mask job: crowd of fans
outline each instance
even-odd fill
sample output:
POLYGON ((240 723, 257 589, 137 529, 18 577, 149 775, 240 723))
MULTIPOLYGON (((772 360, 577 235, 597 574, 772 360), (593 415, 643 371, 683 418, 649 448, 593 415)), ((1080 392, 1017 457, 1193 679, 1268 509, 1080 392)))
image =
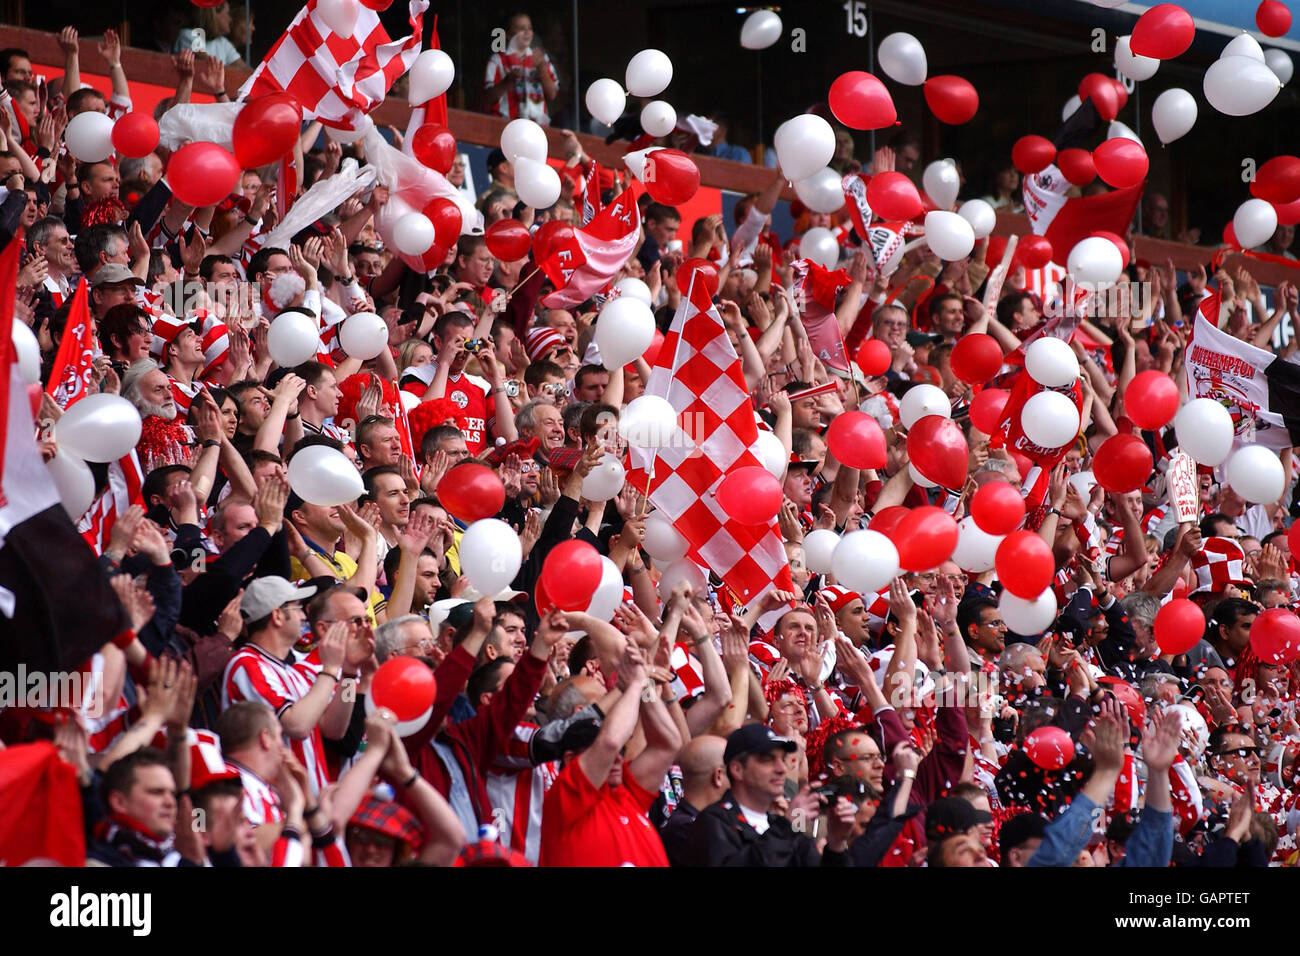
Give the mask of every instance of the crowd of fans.
MULTIPOLYGON (((1009 354, 1042 325, 1060 291, 1013 269, 993 309, 980 302, 991 265, 984 241, 967 260, 943 263, 921 247, 886 277, 841 215, 797 210, 794 236, 769 228, 784 178, 739 203, 732 228, 713 215, 679 238, 677 209, 642 201, 643 240, 618 275, 644 281, 663 332, 683 301, 677 271, 687 256, 717 263, 718 306, 758 419, 787 456, 779 527, 795 588, 742 606, 716 576, 660 592, 664 563, 646 551, 647 502, 629 485, 607 503, 585 500, 581 487, 602 454, 626 450, 611 423, 648 386, 653 353, 611 371, 592 356, 598 300, 562 310, 539 305, 551 284, 528 260, 498 261, 479 235, 464 235, 432 274, 415 274, 380 241, 373 218, 388 196, 383 184, 358 194, 279 248, 256 244, 274 223, 273 170, 245 170, 239 192, 199 210, 170 197, 165 149, 141 159, 76 164, 60 145, 68 119, 88 109, 119 115, 131 105, 116 36, 99 46, 113 94, 79 86, 77 32, 67 29, 65 74, 38 87, 24 51, 0 51, 3 96, 0 226, 25 243, 15 309, 39 340, 46 382, 79 285, 86 284, 99 347, 90 388, 125 396, 142 414, 140 497, 98 542, 100 563, 133 627, 84 663, 105 708, 10 708, 0 716, 0 738, 10 748, 48 739, 77 771, 88 861, 106 865, 265 865, 1264 866, 1296 863, 1299 669, 1260 662, 1250 651, 1250 625, 1262 608, 1294 608, 1299 577, 1285 534, 1294 514, 1289 449, 1287 494, 1274 504, 1248 505, 1213 468, 1201 470, 1199 523, 1178 523, 1157 473, 1143 490, 1118 495, 1074 482, 1102 441, 1128 427, 1122 395, 1135 374, 1154 368, 1182 382, 1189 321, 1211 281, 1221 290, 1229 334, 1267 348, 1281 319, 1298 322, 1295 287, 1277 289, 1272 309, 1248 272, 1191 275, 1135 260, 1124 281, 1156 286, 1138 314, 1092 314, 1072 344, 1083 372, 1083 429, 1025 522, 1053 548, 1060 614, 1043 634, 1011 634, 999 611, 997 572, 968 573, 953 561, 897 578, 880 593, 857 593, 806 566, 802 541, 813 529, 856 530, 888 506, 937 504, 961 518, 975 489, 1000 481, 1020 489, 1027 464, 970 423, 971 386, 954 376, 948 359, 963 333, 987 330, 1009 354), (506 490, 498 516, 517 530, 526 560, 506 594, 473 593, 457 552, 465 527, 438 499, 442 479, 469 461, 490 465, 506 490), (833 309, 850 356, 869 337, 887 344, 891 363, 883 375, 838 374, 814 350, 792 290, 798 235, 814 225, 838 229, 848 280, 833 309), (966 487, 952 494, 914 484, 897 401, 918 382, 942 388, 969 443, 966 487), (610 620, 537 608, 536 582, 548 552, 573 537, 593 544, 623 575, 626 598, 610 620), (406 655, 432 668, 438 689, 431 713, 415 731, 365 703, 380 664, 406 655), (366 494, 337 508, 309 504, 288 485, 292 457, 320 444, 344 452, 361 472, 366 494), (862 406, 882 425, 888 462, 880 471, 847 467, 829 453, 825 433, 837 416, 862 406), (288 310, 312 315, 325 333, 318 361, 277 368, 266 342, 271 321, 288 310), (1205 638, 1186 654, 1163 654, 1153 638, 1154 615, 1177 588, 1205 610, 1205 638), (389 348, 366 363, 345 355, 328 333, 343 316, 367 310, 385 319, 389 348), (1076 750, 1062 770, 1045 770, 1026 756, 1025 737, 1045 725, 1066 730, 1076 750)), ((523 14, 509 21, 510 49, 492 58, 485 85, 502 115, 546 121, 556 75, 523 14)), ((549 209, 526 208, 512 192, 512 166, 497 152, 478 204, 486 221, 579 222, 577 188, 549 209)), ((317 149, 314 123, 303 131, 303 190, 364 154, 358 144, 317 149)), ((175 102, 222 85, 220 62, 182 53, 175 102)), ((914 141, 858 162, 863 171, 921 170, 914 141)), ((209 37, 242 37, 225 4, 203 12, 209 37)), ((575 136, 565 137, 573 186, 594 170, 575 136)), ((605 171, 600 184, 608 202, 628 179, 605 171)), ((1018 203, 1016 184, 1000 178, 998 205, 1018 203)), ((699 125, 674 134, 673 145, 702 144, 699 125)), ((713 116, 711 148, 725 147, 725 118, 713 116)), ((1170 436, 1144 433, 1159 457, 1170 436)), ((48 397, 40 418, 62 413, 48 397)))

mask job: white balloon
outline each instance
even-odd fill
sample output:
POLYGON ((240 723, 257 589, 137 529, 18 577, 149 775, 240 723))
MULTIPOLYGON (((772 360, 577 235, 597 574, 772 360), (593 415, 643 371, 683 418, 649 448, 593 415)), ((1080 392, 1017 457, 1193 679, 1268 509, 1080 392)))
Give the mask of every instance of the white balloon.
POLYGON ((1278 454, 1261 445, 1244 445, 1237 448, 1226 461, 1225 472, 1228 483, 1237 494, 1247 501, 1256 504, 1276 502, 1286 489, 1286 476, 1278 454))
POLYGON ((698 565, 687 559, 681 559, 669 565, 664 571, 659 583, 658 592, 661 599, 666 602, 679 582, 684 581, 688 582, 693 593, 699 593, 705 589, 707 582, 705 574, 698 565))
POLYGON ((475 207, 473 198, 457 189, 452 197, 448 197, 459 206, 461 214, 461 235, 482 235, 484 231, 483 214, 475 207))
POLYGON ((745 20, 741 30, 740 43, 743 48, 753 50, 761 50, 772 46, 780 39, 783 29, 782 21, 776 13, 770 10, 760 10, 752 13, 745 20))
POLYGON ((622 489, 625 478, 625 471, 617 456, 609 453, 601 457, 583 481, 580 494, 589 501, 598 502, 606 501, 616 496, 622 489))
POLYGON ((1030 397, 1023 407, 1021 413, 1021 425, 1026 437, 1031 441, 1043 448, 1056 448, 1066 445, 1078 435, 1080 423, 1079 413, 1073 402, 1060 392, 1045 390, 1030 397))
POLYGON ((1128 126, 1116 120, 1111 122, 1108 127, 1107 139, 1126 138, 1142 145, 1140 137, 1128 126))
POLYGON ((938 488, 938 483, 928 478, 913 464, 909 462, 908 467, 910 476, 914 484, 927 489, 938 488))
POLYGON ((547 209, 554 205, 560 197, 561 185, 557 172, 544 162, 533 160, 527 157, 521 157, 514 162, 516 193, 524 203, 536 209, 547 209))
POLYGON ((1090 471, 1083 471, 1070 476, 1068 483, 1075 488, 1079 495, 1087 502, 1097 484, 1094 474, 1090 471))
POLYGON ((64 133, 64 141, 69 152, 76 159, 82 162, 100 162, 113 155, 112 132, 115 122, 103 113, 91 110, 78 114, 69 121, 64 133))
POLYGON ((1158 59, 1132 53, 1130 47, 1130 36, 1118 37, 1115 48, 1114 59, 1117 70, 1123 75, 1134 81, 1141 81, 1149 79, 1157 72, 1160 63, 1158 59))
POLYGON ((989 203, 982 199, 973 199, 962 203, 956 213, 970 223, 976 240, 987 238, 996 226, 996 212, 989 203))
POLYGON ((1246 249, 1262 245, 1269 240, 1277 229, 1278 222, 1276 208, 1270 203, 1262 199, 1252 198, 1242 203, 1234 213, 1233 226, 1238 243, 1246 249))
POLYGON ((350 38, 353 34, 360 11, 360 4, 355 0, 318 0, 315 10, 333 33, 344 39, 350 38))
POLYGON ((450 88, 455 76, 455 64, 449 55, 441 50, 426 50, 417 57, 408 75, 408 102, 415 107, 424 105, 429 101, 443 94, 450 88))
POLYGON ((281 367, 292 368, 307 361, 317 354, 320 344, 318 324, 306 314, 295 312, 286 312, 273 319, 267 334, 267 346, 273 360, 281 367))
POLYGON ((545 133, 541 127, 532 120, 521 118, 510 121, 502 130, 500 146, 507 159, 514 165, 522 156, 543 163, 548 155, 548 146, 545 133))
POLYGON ((86 464, 60 447, 56 452, 55 457, 46 463, 46 468, 57 491, 66 513, 72 521, 77 522, 89 507, 94 497, 95 483, 93 475, 86 464))
POLYGON ((598 120, 608 126, 612 126, 621 116, 626 106, 626 95, 620 85, 614 79, 602 78, 593 82, 586 91, 585 103, 589 112, 598 120))
POLYGON ((657 562, 666 565, 679 560, 686 555, 689 546, 687 540, 676 530, 671 521, 664 512, 656 510, 651 512, 646 516, 645 533, 643 544, 647 553, 657 562))
POLYGON ((518 573, 522 563, 522 550, 518 534, 506 522, 493 518, 477 520, 469 526, 459 543, 458 552, 462 571, 479 592, 486 595, 494 594, 509 585, 518 573))
POLYGON ((25 322, 15 319, 12 326, 11 338, 15 349, 16 359, 22 379, 26 385, 40 384, 41 378, 41 359, 39 343, 31 329, 25 322))
POLYGON ((1047 388, 1056 388, 1072 385, 1078 378, 1080 373, 1078 360, 1074 352, 1065 341, 1051 336, 1043 336, 1029 345, 1025 352, 1025 368, 1032 379, 1047 388))
POLYGON ((765 430, 758 430, 756 444, 756 452, 765 469, 779 480, 784 477, 788 464, 788 456, 780 440, 773 432, 765 430))
POLYGON ((919 40, 910 33, 896 32, 886 36, 881 42, 877 52, 877 60, 881 69, 888 77, 901 84, 912 86, 922 85, 927 79, 928 65, 925 51, 919 40))
POLYGON ((950 262, 964 259, 971 253, 976 239, 971 223, 957 213, 937 210, 927 213, 924 221, 926 243, 939 259, 950 262))
POLYGON ((951 559, 963 570, 978 574, 994 569, 996 551, 1004 536, 992 535, 980 529, 972 516, 968 515, 958 522, 959 540, 951 559))
POLYGON ((1051 626, 1056 617, 1058 608, 1055 594, 1049 586, 1037 599, 1026 600, 1004 591, 998 603, 998 609, 1008 627, 1013 633, 1025 636, 1035 635, 1041 633, 1051 626))
POLYGON ((654 316, 649 306, 643 300, 631 295, 619 295, 601 308, 596 324, 595 340, 604 366, 612 371, 630 363, 645 353, 653 340, 655 329, 654 316))
POLYGON ((814 227, 807 230, 801 238, 799 248, 800 257, 810 260, 828 269, 833 269, 837 265, 840 255, 840 246, 833 233, 828 229, 821 227, 814 227))
POLYGON ((1289 55, 1281 49, 1272 48, 1264 52, 1265 63, 1283 85, 1287 84, 1293 76, 1294 65, 1289 55))
POLYGON ((1197 119, 1198 107, 1194 97, 1182 88, 1171 88, 1161 93, 1156 99, 1152 109, 1152 120, 1158 136, 1162 144, 1167 145, 1183 136, 1192 129, 1197 119))
POLYGON ((931 415, 940 415, 944 417, 951 417, 951 403, 947 395, 938 387, 928 384, 917 384, 907 390, 899 402, 899 414, 901 422, 906 429, 912 428, 919 419, 931 415))
POLYGON ((87 396, 67 409, 55 426, 54 433, 59 448, 74 457, 87 462, 108 462, 117 460, 130 452, 139 443, 142 427, 141 415, 128 400, 109 393, 99 393, 87 396))
POLYGON ((602 575, 599 583, 586 610, 587 614, 599 620, 609 622, 612 618, 615 611, 623 602, 624 590, 624 582, 622 574, 614 563, 608 557, 601 555, 602 575))
POLYGON ((794 188, 801 202, 812 211, 820 213, 834 213, 844 206, 845 198, 841 176, 831 168, 825 167, 806 179, 795 182, 794 188))
POLYGON ((367 361, 380 355, 388 344, 389 330, 384 320, 374 313, 362 312, 347 317, 340 326, 338 335, 339 343, 347 355, 362 361, 367 361))
POLYGON ((676 126, 677 116, 675 109, 668 103, 662 100, 654 100, 646 105, 641 111, 640 120, 643 131, 649 136, 660 137, 669 135, 676 126))
POLYGON ((831 530, 818 528, 805 535, 803 543, 805 563, 809 570, 818 574, 826 574, 831 572, 834 551, 840 540, 840 536, 831 530))
POLYGON ((1179 445, 1186 452, 1200 465, 1217 466, 1227 458, 1232 449, 1234 428, 1231 416, 1224 406, 1211 398, 1197 398, 1186 403, 1175 415, 1174 426, 1179 445))
POLYGON ((924 190, 939 210, 949 210, 955 203, 960 186, 960 177, 955 163, 950 159, 940 159, 929 164, 924 170, 922 182, 924 190))
POLYGON ((614 289, 619 292, 622 297, 631 297, 643 302, 648 306, 653 307, 653 298, 647 285, 640 279, 629 276, 620 280, 615 284, 614 289))
POLYGON ((422 256, 433 246, 435 239, 435 229, 429 218, 420 212, 409 212, 397 219, 392 228, 393 245, 399 252, 413 256, 422 256))
POLYGON ((1068 119, 1081 105, 1081 101, 1078 95, 1074 94, 1065 103, 1062 109, 1062 120, 1068 119))
POLYGON ((660 448, 672 443, 679 434, 676 409, 665 399, 655 395, 642 395, 630 402, 620 417, 618 433, 634 447, 646 449, 660 448))
POLYGON ((625 84, 629 94, 640 97, 651 97, 659 95, 671 82, 673 75, 673 66, 669 56, 656 49, 646 49, 637 53, 628 63, 625 75, 625 84))
POLYGON ((896 548, 889 538, 878 532, 864 529, 850 532, 842 536, 832 555, 831 569, 838 583, 863 595, 880 591, 899 573, 899 560, 896 548))
POLYGON ((1203 89, 1207 100, 1218 112, 1232 116, 1244 116, 1254 114, 1270 104, 1282 87, 1281 81, 1264 63, 1251 57, 1234 55, 1220 58, 1210 65, 1203 76, 1203 89))
POLYGON ((1264 51, 1256 39, 1248 33, 1242 33, 1231 40, 1221 52, 1220 58, 1237 55, 1249 57, 1262 63, 1266 62, 1264 51))
POLYGON ((794 117, 779 126, 774 135, 774 145, 783 174, 793 183, 809 177, 828 165, 833 157, 836 146, 834 132, 828 122, 815 114, 805 113, 794 117))
POLYGON ((295 453, 289 465, 287 476, 291 489, 308 503, 327 507, 353 502, 365 492, 361 476, 356 467, 341 451, 325 446, 310 446, 295 453))
POLYGON ((1078 283, 1090 283, 1096 287, 1116 282, 1123 272, 1123 258, 1117 246, 1107 238, 1091 236, 1078 241, 1067 257, 1067 270, 1078 283))

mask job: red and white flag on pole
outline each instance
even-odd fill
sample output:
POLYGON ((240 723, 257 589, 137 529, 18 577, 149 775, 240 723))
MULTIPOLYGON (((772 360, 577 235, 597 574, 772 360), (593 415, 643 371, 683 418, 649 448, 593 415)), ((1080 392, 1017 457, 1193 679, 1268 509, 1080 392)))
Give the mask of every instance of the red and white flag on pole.
POLYGON ((775 519, 763 526, 744 525, 726 516, 714 497, 715 488, 725 475, 742 467, 763 465, 757 453, 757 426, 739 358, 729 340, 722 321, 702 283, 694 280, 683 298, 652 369, 645 393, 668 399, 678 413, 682 432, 677 443, 654 451, 631 448, 628 480, 641 489, 690 544, 689 558, 714 570, 743 603, 749 604, 769 589, 794 590, 787 560, 775 519))
POLYGON ((81 282, 74 293, 68 318, 50 376, 46 391, 62 409, 68 409, 88 393, 97 347, 94 322, 89 313, 87 302, 87 282, 81 282))
POLYGON ((333 32, 320 13, 317 0, 309 0, 238 92, 237 100, 249 100, 274 92, 290 92, 302 106, 305 117, 338 129, 356 129, 362 114, 366 114, 382 102, 393 83, 409 69, 420 52, 423 15, 429 0, 409 0, 411 34, 397 41, 391 40, 374 10, 361 5, 352 34, 346 39, 333 32))
POLYGON ((564 309, 580 304, 602 290, 620 270, 636 249, 640 226, 636 187, 629 187, 593 217, 588 224, 575 230, 571 240, 557 249, 539 265, 557 290, 541 301, 547 308, 564 309))
POLYGON ((132 449, 127 455, 116 461, 110 462, 107 469, 107 486, 96 498, 78 523, 77 530, 96 555, 101 555, 108 544, 115 521, 134 504, 143 503, 142 490, 144 475, 136 450, 132 449))
POLYGON ((1076 244, 1096 231, 1109 231, 1121 236, 1126 234, 1145 186, 1145 181, 1136 185, 1094 196, 1067 198, 1066 193, 1071 185, 1054 164, 1038 173, 1024 177, 1023 198, 1032 233, 1045 236, 1052 245, 1055 262, 1064 265, 1076 244))

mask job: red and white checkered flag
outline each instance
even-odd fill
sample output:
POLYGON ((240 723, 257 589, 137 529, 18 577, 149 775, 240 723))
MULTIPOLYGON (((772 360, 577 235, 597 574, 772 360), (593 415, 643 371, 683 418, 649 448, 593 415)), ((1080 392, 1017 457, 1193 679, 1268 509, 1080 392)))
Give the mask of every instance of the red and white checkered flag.
POLYGON ((396 41, 391 40, 374 10, 362 5, 352 35, 345 39, 332 32, 317 10, 317 0, 309 0, 238 92, 238 100, 250 100, 266 94, 283 91, 292 94, 302 106, 305 119, 319 119, 324 125, 342 129, 356 129, 361 116, 380 104, 395 81, 409 69, 420 52, 423 15, 429 0, 409 0, 411 35, 396 41))
POLYGON ((628 480, 638 489, 647 490, 649 499, 690 543, 689 558, 712 568, 746 605, 769 589, 795 590, 775 518, 765 526, 744 525, 726 516, 713 494, 723 475, 740 468, 763 465, 757 453, 757 427, 739 359, 702 281, 695 281, 681 303, 652 370, 645 393, 666 398, 678 413, 682 440, 656 451, 631 448, 628 480))

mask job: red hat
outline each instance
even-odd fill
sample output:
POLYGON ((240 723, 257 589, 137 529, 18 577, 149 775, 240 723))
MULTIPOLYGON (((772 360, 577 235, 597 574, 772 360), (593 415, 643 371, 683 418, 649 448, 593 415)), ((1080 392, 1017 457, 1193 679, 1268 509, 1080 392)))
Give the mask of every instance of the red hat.
POLYGON ((832 612, 836 613, 854 600, 861 599, 862 595, 845 587, 836 585, 823 587, 822 592, 826 596, 832 612))
MULTIPOLYGON (((241 779, 239 771, 225 761, 221 748, 220 737, 212 731, 186 728, 186 737, 190 753, 190 786, 192 790, 198 790, 214 782, 241 779)), ((152 742, 152 746, 162 750, 166 747, 166 733, 159 730, 152 742)))
POLYGON ((182 330, 190 327, 200 335, 201 324, 192 319, 182 318, 167 314, 162 314, 154 317, 152 324, 152 339, 150 347, 150 354, 161 361, 165 351, 166 346, 173 342, 182 330))
POLYGON ((528 330, 525 335, 525 350, 530 362, 536 362, 554 349, 567 347, 567 342, 562 333, 555 329, 544 326, 538 326, 528 330))
POLYGON ((226 360, 229 352, 229 338, 227 325, 214 318, 209 318, 202 336, 202 344, 205 360, 205 364, 200 374, 199 378, 206 378, 220 365, 226 360))

